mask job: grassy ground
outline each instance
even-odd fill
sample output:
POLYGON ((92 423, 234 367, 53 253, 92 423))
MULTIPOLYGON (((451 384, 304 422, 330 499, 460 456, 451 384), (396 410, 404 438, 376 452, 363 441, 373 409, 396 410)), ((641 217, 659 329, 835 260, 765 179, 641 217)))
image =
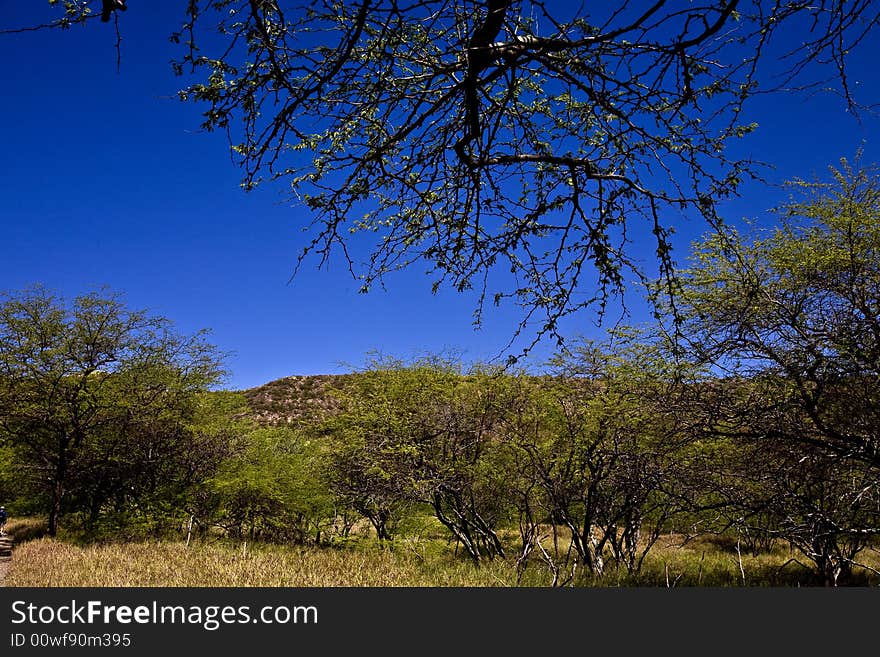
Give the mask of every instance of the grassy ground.
MULTIPOLYGON (((10 532, 18 538, 15 554, 5 582, 6 586, 230 586, 234 587, 367 586, 546 586, 552 581, 543 563, 536 560, 520 579, 512 560, 496 560, 478 568, 462 557, 456 557, 446 542, 434 538, 398 539, 391 548, 379 548, 374 541, 366 539, 341 548, 297 547, 223 541, 192 543, 166 541, 83 544, 39 537, 39 522, 10 523, 10 532)), ((808 569, 792 560, 796 556, 780 544, 772 552, 759 555, 738 554, 732 544, 704 539, 683 544, 680 537, 666 536, 655 546, 636 580, 622 572, 608 572, 602 580, 578 578, 576 584, 607 586, 793 586, 814 584, 808 569)), ((855 584, 879 586, 880 576, 869 571, 860 572, 855 584)), ((875 569, 880 569, 880 551, 868 550, 861 557, 875 569)))
POLYGON ((464 560, 427 561, 413 552, 404 549, 384 550, 369 548, 324 549, 242 544, 238 546, 225 544, 193 545, 165 542, 91 545, 82 547, 44 538, 21 545, 16 551, 13 567, 7 577, 6 586, 262 586, 266 587, 287 586, 493 586, 513 584, 515 574, 501 562, 477 570, 464 560))

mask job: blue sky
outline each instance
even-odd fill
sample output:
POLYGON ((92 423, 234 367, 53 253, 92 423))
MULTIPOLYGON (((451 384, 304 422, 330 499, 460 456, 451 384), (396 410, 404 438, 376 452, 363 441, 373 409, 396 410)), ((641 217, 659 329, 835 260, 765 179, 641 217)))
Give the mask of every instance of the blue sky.
MULTIPOLYGON (((122 66, 117 73, 114 29, 93 20, 86 28, 0 35, 0 126, 4 153, 0 163, 0 290, 17 290, 38 282, 69 297, 105 284, 124 293, 129 304, 171 318, 184 333, 210 327, 214 344, 231 353, 229 388, 245 388, 292 374, 333 373, 361 363, 370 350, 405 357, 452 348, 475 360, 490 358, 506 343, 517 317, 515 309, 490 309, 479 332, 471 326, 475 297, 446 291, 431 295, 430 280, 417 269, 391 277, 388 290, 358 295, 358 286, 342 268, 304 269, 288 284, 303 236, 299 228, 308 218, 306 211, 285 201, 280 189, 268 187, 245 195, 239 187, 240 174, 230 160, 224 135, 199 133, 200 108, 175 100, 179 83, 168 62, 179 53, 167 37, 178 26, 182 2, 133 3, 123 18, 122 66)), ((759 122, 760 130, 737 148, 777 167, 768 175, 774 181, 825 174, 828 165, 864 146, 864 161, 880 162, 879 118, 863 114, 861 123, 845 113, 841 99, 829 94, 808 97, 791 94, 756 98, 747 119, 759 122)), ((878 103, 880 40, 876 37, 853 55, 851 74, 863 102, 878 103)), ((760 216, 786 196, 777 189, 751 185, 743 198, 725 205, 727 219, 760 216)), ((4 4, 0 29, 44 22, 52 16, 42 0, 4 4)), ((590 317, 569 323, 568 330, 598 336, 590 317)), ((677 227, 682 246, 704 228, 696 224, 677 227)))

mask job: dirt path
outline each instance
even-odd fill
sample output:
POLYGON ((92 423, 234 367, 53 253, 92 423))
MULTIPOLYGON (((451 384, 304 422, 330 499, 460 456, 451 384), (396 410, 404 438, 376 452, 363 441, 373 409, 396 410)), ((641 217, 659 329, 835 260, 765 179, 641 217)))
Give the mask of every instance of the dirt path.
POLYGON ((0 536, 0 587, 5 586, 5 580, 11 566, 13 541, 8 535, 0 536))

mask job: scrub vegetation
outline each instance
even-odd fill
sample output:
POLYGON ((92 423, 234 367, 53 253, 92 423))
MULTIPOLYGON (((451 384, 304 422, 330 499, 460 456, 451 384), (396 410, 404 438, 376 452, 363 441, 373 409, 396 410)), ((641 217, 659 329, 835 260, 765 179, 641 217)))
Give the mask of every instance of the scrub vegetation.
POLYGON ((681 286, 674 324, 617 329, 603 342, 569 342, 540 373, 469 363, 436 354, 412 362, 372 357, 361 370, 344 376, 293 377, 240 393, 212 390, 222 370, 217 352, 200 337, 178 337, 165 321, 125 309, 118 297, 94 294, 67 305, 40 288, 8 296, 0 306, 0 485, 13 517, 42 513, 43 524, 11 522, 8 529, 19 538, 7 583, 23 585, 652 585, 877 585, 880 509, 880 185, 874 171, 853 169, 845 161, 830 186, 798 184, 802 199, 785 208, 776 229, 709 238, 696 246, 691 266, 676 273, 681 286))

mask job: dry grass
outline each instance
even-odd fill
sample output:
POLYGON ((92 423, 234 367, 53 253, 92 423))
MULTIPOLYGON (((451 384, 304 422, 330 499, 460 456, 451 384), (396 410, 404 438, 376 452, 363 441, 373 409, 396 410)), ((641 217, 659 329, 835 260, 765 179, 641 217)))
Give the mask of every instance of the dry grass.
MULTIPOLYGON (((662 537, 648 555, 636 582, 623 577, 617 580, 620 585, 635 584, 642 586, 711 586, 715 587, 764 586, 817 586, 817 581, 809 561, 781 541, 776 543, 771 551, 753 555, 743 549, 737 552, 735 542, 721 541, 709 536, 686 541, 683 536, 668 535, 662 537)), ((853 586, 880 586, 880 575, 873 571, 880 570, 880 551, 868 548, 859 555, 858 560, 870 568, 854 568, 853 586)), ((613 574, 604 584, 615 585, 615 578, 613 574)))
MULTIPOLYGON (((77 545, 49 538, 19 541, 5 582, 6 586, 191 587, 216 586, 243 587, 350 587, 451 586, 460 587, 517 586, 517 573, 511 561, 497 560, 477 568, 460 556, 455 558, 447 542, 423 536, 419 539, 398 539, 392 549, 380 549, 374 542, 365 541, 341 548, 298 548, 288 546, 223 542, 185 544, 181 542, 160 541, 77 545)), ((682 543, 682 536, 665 536, 654 546, 637 579, 621 571, 607 572, 604 578, 578 577, 574 584, 598 586, 792 586, 817 584, 807 568, 792 560, 796 555, 779 543, 772 552, 753 556, 707 538, 682 543)), ((540 560, 534 559, 520 584, 530 586, 549 585, 549 573, 540 560)), ((880 574, 860 570, 854 584, 880 586, 880 574)), ((880 550, 866 550, 860 557, 873 568, 880 571, 880 550)), ((22 534, 38 535, 40 526, 23 523, 19 529, 22 534)))
POLYGON ((11 536, 15 542, 19 542, 28 541, 43 536, 46 531, 46 521, 42 519, 25 517, 25 518, 10 519, 5 528, 5 532, 11 536))
POLYGON ((439 558, 430 562, 409 551, 369 549, 299 549, 270 546, 193 545, 188 548, 182 543, 161 542, 94 545, 82 547, 44 538, 20 545, 15 552, 14 565, 7 577, 6 586, 92 586, 141 587, 162 586, 189 587, 212 586, 248 587, 355 586, 379 587, 418 586, 501 586, 514 584, 513 573, 501 562, 478 569, 463 561, 439 558))

